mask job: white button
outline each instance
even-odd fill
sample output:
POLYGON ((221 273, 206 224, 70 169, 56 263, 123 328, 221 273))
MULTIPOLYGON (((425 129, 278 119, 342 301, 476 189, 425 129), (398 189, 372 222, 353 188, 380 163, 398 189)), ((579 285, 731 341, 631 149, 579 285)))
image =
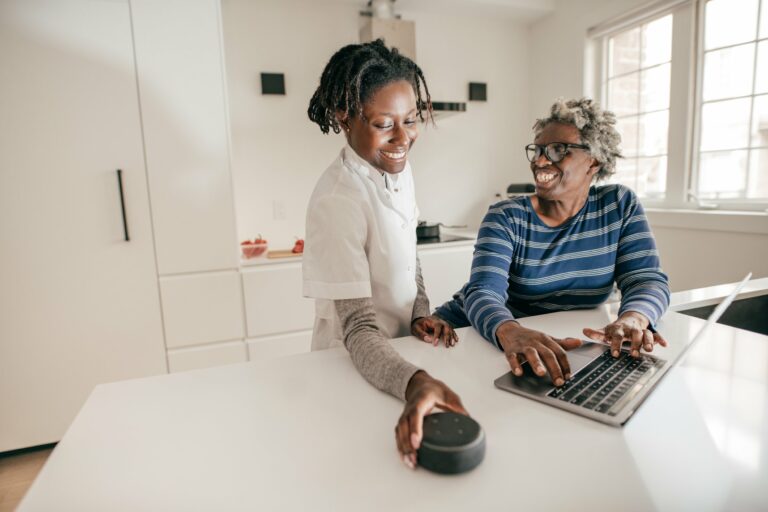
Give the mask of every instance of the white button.
POLYGON ((402 223, 402 228, 405 229, 407 228, 407 224, 405 222, 403 225, 402 223))
POLYGON ((412 267, 410 266, 408 266, 407 270, 410 271, 412 271, 412 267))

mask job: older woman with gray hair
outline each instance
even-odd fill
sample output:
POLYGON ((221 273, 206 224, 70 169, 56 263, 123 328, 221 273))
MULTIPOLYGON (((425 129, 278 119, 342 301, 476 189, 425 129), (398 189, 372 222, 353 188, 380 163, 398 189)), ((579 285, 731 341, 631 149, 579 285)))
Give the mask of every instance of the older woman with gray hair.
POLYGON ((521 365, 526 360, 538 376, 549 374, 555 386, 561 386, 571 375, 565 350, 580 346, 581 341, 575 338, 558 339, 541 332, 521 326, 515 319, 549 312, 596 307, 607 300, 615 282, 621 292, 621 304, 617 320, 600 329, 584 328, 584 334, 593 339, 610 343, 612 355, 618 358, 623 342, 629 342, 631 356, 640 357, 641 350, 652 351, 656 342, 666 347, 666 341, 652 328, 669 304, 668 278, 661 270, 655 242, 641 204, 629 188, 617 184, 599 185, 595 184, 614 173, 621 138, 615 128, 616 116, 587 98, 578 100, 558 101, 552 106, 549 116, 538 120, 533 127, 535 140, 525 148, 535 182, 535 194, 529 197, 514 197, 491 206, 480 227, 469 282, 447 303, 437 309, 436 314, 456 327, 471 325, 485 338, 504 352, 514 373, 519 376, 523 373, 521 365))

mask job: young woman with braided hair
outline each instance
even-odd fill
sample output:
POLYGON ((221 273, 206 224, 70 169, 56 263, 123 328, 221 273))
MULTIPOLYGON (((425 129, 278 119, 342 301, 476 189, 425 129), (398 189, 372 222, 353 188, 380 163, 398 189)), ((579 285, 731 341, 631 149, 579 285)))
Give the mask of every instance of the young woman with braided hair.
POLYGON ((423 417, 434 407, 467 414, 458 396, 443 383, 403 359, 389 344, 388 339, 412 334, 427 342, 452 346, 459 340, 448 323, 430 314, 417 255, 415 229, 418 217, 412 174, 407 156, 419 133, 419 122, 431 119, 430 97, 422 71, 414 62, 378 40, 370 43, 348 45, 336 52, 325 67, 308 109, 309 119, 318 124, 323 134, 343 132, 347 143, 338 157, 319 179, 308 205, 306 243, 303 261, 303 295, 316 299, 316 316, 312 342, 313 350, 344 345, 361 375, 377 388, 405 401, 406 405, 396 428, 396 444, 406 465, 412 468, 416 465, 415 451, 421 442, 423 417))

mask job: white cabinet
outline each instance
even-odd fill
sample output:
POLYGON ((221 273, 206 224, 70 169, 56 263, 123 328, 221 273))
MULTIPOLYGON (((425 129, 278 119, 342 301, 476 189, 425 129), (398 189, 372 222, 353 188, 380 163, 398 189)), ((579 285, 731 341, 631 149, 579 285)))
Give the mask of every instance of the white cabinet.
POLYGON ((93 388, 100 383, 166 372, 156 271, 133 53, 130 7, 127 1, 49 0, 5 0, 0 3, 0 147, 0 387, 0 451, 58 441, 93 388), (129 241, 125 241, 116 169, 122 170, 129 241))
POLYGON ((174 370, 247 358, 229 158, 228 126, 218 0, 3 0, 0 4, 0 59, 4 77, 0 82, 0 388, 0 451, 57 441, 93 386, 98 383, 167 372, 166 356, 174 370), (122 170, 129 241, 124 240, 121 206, 115 170, 122 170), (198 351, 175 348, 232 339, 235 344, 200 347, 198 351), (163 322, 170 352, 163 342, 163 322))
POLYGON ((430 301, 430 306, 432 310, 446 302, 468 281, 470 273, 474 246, 469 244, 436 247, 432 248, 424 248, 420 247, 418 252, 426 291, 430 301))
POLYGON ((240 272, 223 272, 161 277, 162 301, 170 370, 174 372, 248 360, 257 361, 310 351, 315 301, 302 297, 302 283, 301 262, 288 263, 267 264, 244 269, 240 272), (243 307, 247 321, 247 333, 243 327, 243 307), (246 337, 245 343, 238 339, 246 337))
MULTIPOLYGON (((228 124, 225 88, 219 0, 132 0, 131 4, 149 186, 158 266, 161 282, 164 325, 168 349, 240 339, 241 353, 245 355, 244 336, 243 299, 238 269, 239 257, 235 225, 233 192, 230 168, 228 124)), ((188 352, 168 352, 172 371, 230 360, 235 349, 218 347, 188 352)))
MULTIPOLYGON (((302 298, 302 283, 301 262, 296 261, 288 263, 262 264, 242 269, 243 289, 247 330, 247 343, 250 361, 259 360, 309 351, 314 320, 314 300, 302 298)), ((419 253, 425 285, 433 308, 448 300, 467 281, 472 261, 473 245, 468 243, 461 245, 444 245, 433 248, 420 248, 419 253)))
POLYGON ((170 372, 178 372, 236 363, 245 362, 248 358, 246 347, 242 341, 233 341, 235 342, 220 343, 212 345, 168 350, 168 362, 170 372))
POLYGON ((246 340, 248 348, 249 360, 253 361, 257 361, 290 355, 309 352, 311 349, 311 343, 312 331, 304 331, 300 332, 290 333, 246 340))
POLYGON ((159 274, 163 275, 237 268, 239 255, 235 225, 233 192, 230 169, 227 115, 221 35, 219 0, 131 0, 146 155, 159 274))
POLYGON ((242 270, 248 337, 254 337, 312 329, 314 321, 314 300, 302 297, 302 271, 300 262, 272 264, 242 270))
POLYGON ((243 269, 242 273, 248 337, 247 342, 250 361, 259 360, 310 351, 312 331, 314 320, 314 300, 302 297, 302 271, 300 262, 296 261, 291 263, 268 264, 243 269))
POLYGON ((244 338, 243 306, 240 276, 237 271, 211 273, 166 277, 160 278, 166 344, 169 349, 178 347, 196 345, 244 338))

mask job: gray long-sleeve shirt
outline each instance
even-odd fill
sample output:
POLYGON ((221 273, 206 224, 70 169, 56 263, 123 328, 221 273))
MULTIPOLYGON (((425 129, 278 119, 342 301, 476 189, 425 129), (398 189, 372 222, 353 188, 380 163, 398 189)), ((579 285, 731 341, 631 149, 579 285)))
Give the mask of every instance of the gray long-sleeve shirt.
MULTIPOLYGON (((376 322, 376 312, 371 298, 358 298, 352 299, 335 300, 334 304, 342 327, 344 344, 351 356, 353 363, 364 378, 378 389, 404 401, 407 386, 411 378, 419 369, 401 357, 384 336, 376 322)), ((426 295, 419 261, 417 257, 416 266, 416 275, 417 295, 413 305, 412 320, 430 315, 429 301, 426 295)))

